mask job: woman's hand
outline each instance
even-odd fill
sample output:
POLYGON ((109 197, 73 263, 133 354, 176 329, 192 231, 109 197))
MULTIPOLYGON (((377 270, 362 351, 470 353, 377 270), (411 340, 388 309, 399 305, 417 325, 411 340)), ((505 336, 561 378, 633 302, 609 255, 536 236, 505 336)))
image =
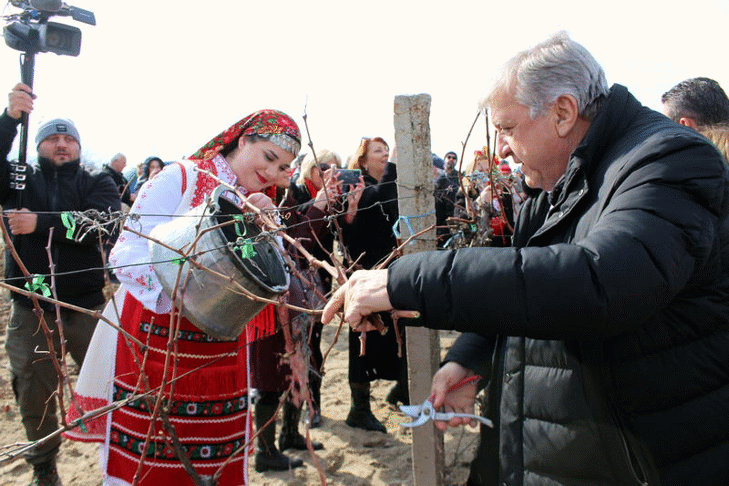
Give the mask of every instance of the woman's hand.
POLYGON ((252 193, 247 198, 247 202, 254 206, 263 211, 268 210, 275 209, 276 207, 271 199, 266 195, 262 193, 252 193))
MULTIPOLYGON (((266 195, 262 193, 252 193, 247 198, 247 203, 254 206, 259 209, 261 213, 263 213, 277 209, 271 198, 266 195)), ((264 222, 259 214, 254 220, 256 225, 262 228, 264 227, 264 222)))
POLYGON ((347 192, 348 206, 348 210, 345 216, 345 222, 349 224, 353 222, 356 215, 358 209, 358 205, 365 187, 363 176, 360 175, 359 181, 354 187, 350 187, 348 194, 347 192))
POLYGON ((327 203, 337 197, 341 192, 342 181, 336 177, 334 168, 330 168, 322 173, 322 179, 324 183, 323 187, 316 194, 314 205, 322 211, 326 211, 327 203))

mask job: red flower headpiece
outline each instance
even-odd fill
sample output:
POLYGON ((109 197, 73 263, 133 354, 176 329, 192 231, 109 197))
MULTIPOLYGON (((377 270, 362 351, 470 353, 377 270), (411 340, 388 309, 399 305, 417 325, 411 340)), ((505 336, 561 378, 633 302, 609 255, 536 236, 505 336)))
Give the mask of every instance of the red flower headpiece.
POLYGON ((298 126, 293 119, 281 111, 267 109, 255 112, 242 119, 215 137, 193 154, 190 158, 204 160, 213 158, 227 145, 241 136, 254 135, 269 135, 273 142, 297 156, 300 149, 301 143, 301 134, 298 126))

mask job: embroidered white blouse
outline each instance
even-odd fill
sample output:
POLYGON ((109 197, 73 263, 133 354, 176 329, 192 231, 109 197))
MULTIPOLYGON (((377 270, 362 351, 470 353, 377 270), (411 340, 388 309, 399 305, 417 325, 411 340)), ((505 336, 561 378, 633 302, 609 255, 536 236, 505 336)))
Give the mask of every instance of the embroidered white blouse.
MULTIPOLYGON (((144 235, 149 235, 156 226, 171 220, 174 216, 186 213, 204 201, 204 196, 210 193, 218 183, 211 185, 201 179, 202 173, 195 170, 195 165, 190 160, 168 165, 152 179, 143 185, 130 211, 126 226, 144 235)), ((169 312, 171 308, 170 296, 165 293, 150 260, 148 239, 124 229, 110 254, 109 263, 114 267, 117 277, 131 295, 149 310, 161 314, 169 312)), ((234 187, 237 178, 224 157, 218 155, 212 161, 216 177, 234 187)), ((238 190, 245 195, 248 191, 239 185, 238 190)))

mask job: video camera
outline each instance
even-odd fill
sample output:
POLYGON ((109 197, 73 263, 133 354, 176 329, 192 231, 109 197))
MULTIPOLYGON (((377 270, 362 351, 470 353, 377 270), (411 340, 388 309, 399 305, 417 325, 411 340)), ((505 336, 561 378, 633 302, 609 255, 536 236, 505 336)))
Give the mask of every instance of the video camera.
POLYGON ((51 52, 61 55, 78 56, 80 52, 81 42, 81 30, 65 24, 47 21, 52 16, 70 16, 74 20, 91 25, 96 25, 95 17, 92 12, 68 5, 60 0, 9 0, 11 5, 24 9, 22 13, 5 16, 12 22, 4 27, 3 34, 6 44, 13 49, 30 53, 51 52))

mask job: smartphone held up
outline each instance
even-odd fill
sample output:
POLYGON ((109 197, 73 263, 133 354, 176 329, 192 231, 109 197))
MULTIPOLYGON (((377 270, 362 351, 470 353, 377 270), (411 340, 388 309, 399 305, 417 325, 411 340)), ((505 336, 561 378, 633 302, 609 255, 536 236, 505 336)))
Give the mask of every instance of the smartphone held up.
POLYGON ((344 185, 356 185, 359 181, 361 173, 360 169, 339 169, 336 173, 337 180, 341 180, 344 185))

